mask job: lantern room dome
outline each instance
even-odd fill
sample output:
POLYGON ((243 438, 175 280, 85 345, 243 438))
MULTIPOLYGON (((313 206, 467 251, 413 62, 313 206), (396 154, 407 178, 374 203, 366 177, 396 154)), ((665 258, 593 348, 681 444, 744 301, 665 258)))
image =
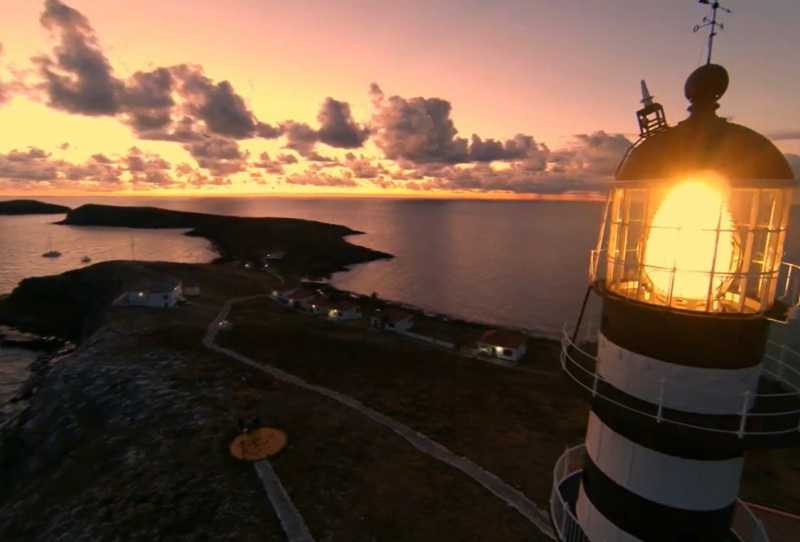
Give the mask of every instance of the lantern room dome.
POLYGON ((690 75, 685 88, 686 95, 692 103, 690 117, 673 127, 668 127, 647 137, 629 151, 618 169, 616 179, 622 181, 666 179, 686 176, 699 171, 712 170, 737 184, 743 181, 761 181, 755 184, 790 186, 794 184, 794 174, 784 155, 769 139, 749 128, 730 122, 716 115, 717 101, 728 87, 728 74, 721 66, 710 64, 700 68, 690 75))

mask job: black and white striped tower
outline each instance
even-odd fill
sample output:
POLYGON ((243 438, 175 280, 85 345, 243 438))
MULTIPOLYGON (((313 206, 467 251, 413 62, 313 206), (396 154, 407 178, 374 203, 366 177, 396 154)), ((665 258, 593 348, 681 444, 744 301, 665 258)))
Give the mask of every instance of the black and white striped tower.
POLYGON ((770 319, 785 317, 787 307, 775 299, 783 292, 782 257, 795 176, 783 155, 766 137, 717 116, 718 101, 729 86, 726 69, 710 63, 692 73, 685 86, 691 116, 673 127, 644 118, 660 107, 650 101, 639 116, 643 134, 621 163, 608 202, 598 246, 592 255, 590 272, 593 290, 603 299, 602 318, 595 351, 582 348, 565 335, 561 365, 593 397, 584 447, 580 447, 580 466, 571 465, 568 451, 556 469, 551 511, 558 538, 563 541, 618 542, 707 542, 743 540, 734 525, 745 449, 756 447, 782 447, 798 445, 800 413, 797 396, 780 374, 763 365, 770 319))

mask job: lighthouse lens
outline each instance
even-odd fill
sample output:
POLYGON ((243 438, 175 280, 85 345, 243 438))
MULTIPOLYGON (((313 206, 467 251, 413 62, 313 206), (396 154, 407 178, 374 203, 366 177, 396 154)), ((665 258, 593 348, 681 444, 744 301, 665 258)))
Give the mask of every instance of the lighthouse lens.
POLYGON ((717 183, 704 180, 690 179, 677 184, 669 190, 653 216, 644 249, 644 269, 656 294, 672 300, 685 300, 691 302, 703 302, 708 299, 713 300, 723 294, 730 275, 737 263, 737 245, 733 218, 726 202, 726 194, 717 183))

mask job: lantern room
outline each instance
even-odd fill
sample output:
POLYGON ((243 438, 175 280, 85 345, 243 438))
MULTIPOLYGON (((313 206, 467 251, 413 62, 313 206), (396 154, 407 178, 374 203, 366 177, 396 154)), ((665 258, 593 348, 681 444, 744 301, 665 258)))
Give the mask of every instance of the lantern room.
POLYGON ((691 104, 691 116, 672 128, 649 135, 635 144, 621 163, 609 198, 597 247, 592 253, 590 272, 592 283, 605 294, 672 309, 698 312, 760 315, 769 311, 782 283, 781 264, 795 175, 781 152, 766 138, 749 129, 716 116, 717 101, 728 87, 728 75, 723 67, 711 63, 696 70, 688 79, 684 91, 691 104))

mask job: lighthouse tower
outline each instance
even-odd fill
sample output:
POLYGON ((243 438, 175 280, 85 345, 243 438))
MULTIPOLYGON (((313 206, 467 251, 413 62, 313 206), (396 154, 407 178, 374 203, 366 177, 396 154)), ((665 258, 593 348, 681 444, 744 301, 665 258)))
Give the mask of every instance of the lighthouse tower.
POLYGON ((765 541, 769 538, 759 520, 737 499, 746 449, 800 445, 800 373, 792 366, 790 356, 768 344, 769 321, 784 320, 797 299, 790 299, 799 273, 782 259, 795 176, 781 152, 764 136, 715 114, 730 81, 726 69, 710 62, 693 72, 684 85, 691 115, 675 126, 667 126, 663 114, 651 115, 661 107, 650 100, 639 114, 643 135, 621 162, 608 201, 597 248, 591 253, 590 274, 591 288, 602 298, 602 318, 595 347, 576 344, 575 335, 564 335, 561 366, 592 398, 585 444, 568 450, 555 466, 551 513, 556 535, 563 542, 670 542, 765 541))

